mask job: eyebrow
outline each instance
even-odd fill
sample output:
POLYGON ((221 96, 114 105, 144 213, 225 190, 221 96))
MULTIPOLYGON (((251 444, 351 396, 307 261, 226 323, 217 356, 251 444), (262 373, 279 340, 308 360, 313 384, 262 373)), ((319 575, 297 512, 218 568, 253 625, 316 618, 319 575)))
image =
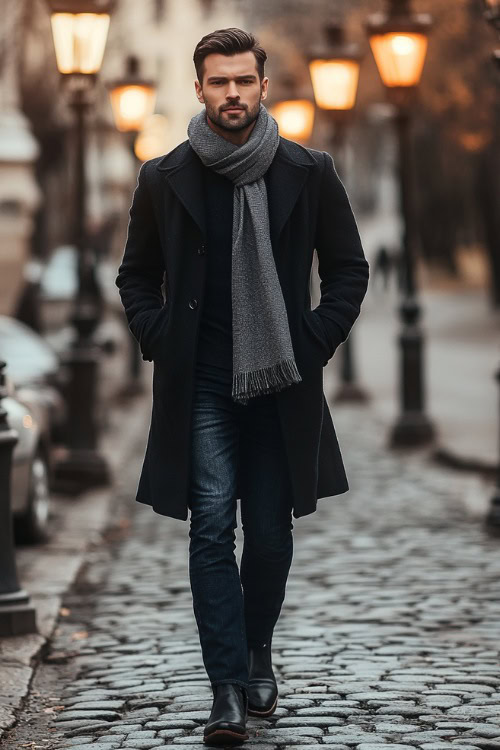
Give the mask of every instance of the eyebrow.
MULTIPOLYGON (((220 75, 218 76, 211 76, 206 80, 209 82, 213 80, 228 80, 227 76, 220 75)), ((246 75, 242 75, 236 76, 236 79, 251 79, 256 80, 256 76, 252 74, 248 74, 246 75)))

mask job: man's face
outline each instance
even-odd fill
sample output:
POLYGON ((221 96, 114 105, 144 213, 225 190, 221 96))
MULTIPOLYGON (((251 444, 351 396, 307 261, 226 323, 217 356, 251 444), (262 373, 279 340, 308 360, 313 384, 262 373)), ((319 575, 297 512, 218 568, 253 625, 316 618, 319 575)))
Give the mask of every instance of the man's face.
POLYGON ((255 55, 250 51, 228 56, 213 52, 204 59, 203 87, 196 79, 195 84, 197 96, 200 102, 205 103, 207 116, 219 129, 227 131, 238 131, 246 128, 257 119, 259 112, 261 99, 266 99, 267 93, 268 77, 264 78, 261 83, 258 75, 255 55), (230 109, 233 105, 237 109, 230 109))

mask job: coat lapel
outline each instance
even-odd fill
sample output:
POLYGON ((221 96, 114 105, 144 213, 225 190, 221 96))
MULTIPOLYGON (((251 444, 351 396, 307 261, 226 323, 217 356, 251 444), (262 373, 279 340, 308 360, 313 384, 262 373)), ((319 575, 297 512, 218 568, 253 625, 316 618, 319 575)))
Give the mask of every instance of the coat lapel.
POLYGON ((268 182, 268 198, 271 240, 273 247, 277 247, 279 237, 296 203, 300 193, 309 175, 309 167, 315 163, 313 158, 300 146, 291 141, 287 141, 280 137, 280 144, 269 169, 268 182))
POLYGON ((202 169, 202 163, 186 140, 158 162, 157 169, 164 173, 165 179, 198 226, 204 238, 206 238, 206 225, 203 192, 202 169))
MULTIPOLYGON (((280 142, 268 174, 268 200, 270 220, 270 231, 272 246, 276 246, 280 235, 291 213, 309 173, 309 168, 316 163, 311 155, 301 146, 280 136, 280 142)), ((157 169, 163 173, 167 182, 199 228, 204 238, 206 238, 206 223, 203 194, 202 163, 187 140, 157 162, 157 169)))

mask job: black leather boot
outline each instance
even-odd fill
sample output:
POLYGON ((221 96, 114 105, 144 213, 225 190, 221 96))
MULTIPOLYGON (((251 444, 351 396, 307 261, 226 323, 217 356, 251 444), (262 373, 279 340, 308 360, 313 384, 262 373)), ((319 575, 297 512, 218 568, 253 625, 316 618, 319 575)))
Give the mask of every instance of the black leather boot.
POLYGON ((256 646, 248 646, 249 687, 248 690, 248 715, 258 717, 267 717, 274 713, 277 707, 278 689, 272 667, 271 648, 270 640, 268 643, 256 646))
POLYGON ((239 745, 249 738, 246 729, 246 724, 248 705, 248 698, 246 690, 237 684, 233 683, 224 683, 213 686, 214 699, 211 713, 204 730, 204 743, 211 745, 239 745))

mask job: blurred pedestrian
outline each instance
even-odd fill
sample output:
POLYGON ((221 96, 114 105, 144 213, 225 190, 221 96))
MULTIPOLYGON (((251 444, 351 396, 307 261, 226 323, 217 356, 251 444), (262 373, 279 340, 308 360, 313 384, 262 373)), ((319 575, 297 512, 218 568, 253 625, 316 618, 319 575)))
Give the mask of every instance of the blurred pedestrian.
POLYGON ((380 276, 382 277, 383 290, 387 291, 392 270, 392 261, 391 256, 385 246, 381 246, 377 251, 373 265, 373 282, 380 276))
POLYGON ((393 251, 392 256, 392 263, 394 270, 394 274, 398 290, 402 293, 406 286, 406 271, 405 256, 403 250, 400 248, 398 248, 393 251))
POLYGON ((133 199, 124 256, 116 280, 131 330, 139 342, 144 359, 153 361, 153 411, 147 449, 136 498, 160 514, 186 520, 190 511, 189 574, 204 664, 213 690, 213 705, 203 737, 208 744, 238 744, 247 739, 246 717, 268 717, 276 710, 278 689, 272 667, 271 640, 281 609, 293 553, 292 520, 316 511, 317 499, 347 492, 348 484, 329 409, 323 391, 323 368, 348 334, 359 313, 368 282, 368 267, 347 195, 328 153, 308 148, 279 136, 277 123, 264 107, 269 79, 263 75, 267 56, 252 34, 232 27, 204 35, 194 51, 196 97, 205 108, 188 122, 188 138, 164 156, 146 162, 141 169, 133 199), (318 255, 322 295, 318 308, 310 310, 309 277, 315 247, 318 255), (237 499, 240 498, 244 541, 240 571, 234 555, 237 499), (165 279, 165 301, 160 288, 165 279))

